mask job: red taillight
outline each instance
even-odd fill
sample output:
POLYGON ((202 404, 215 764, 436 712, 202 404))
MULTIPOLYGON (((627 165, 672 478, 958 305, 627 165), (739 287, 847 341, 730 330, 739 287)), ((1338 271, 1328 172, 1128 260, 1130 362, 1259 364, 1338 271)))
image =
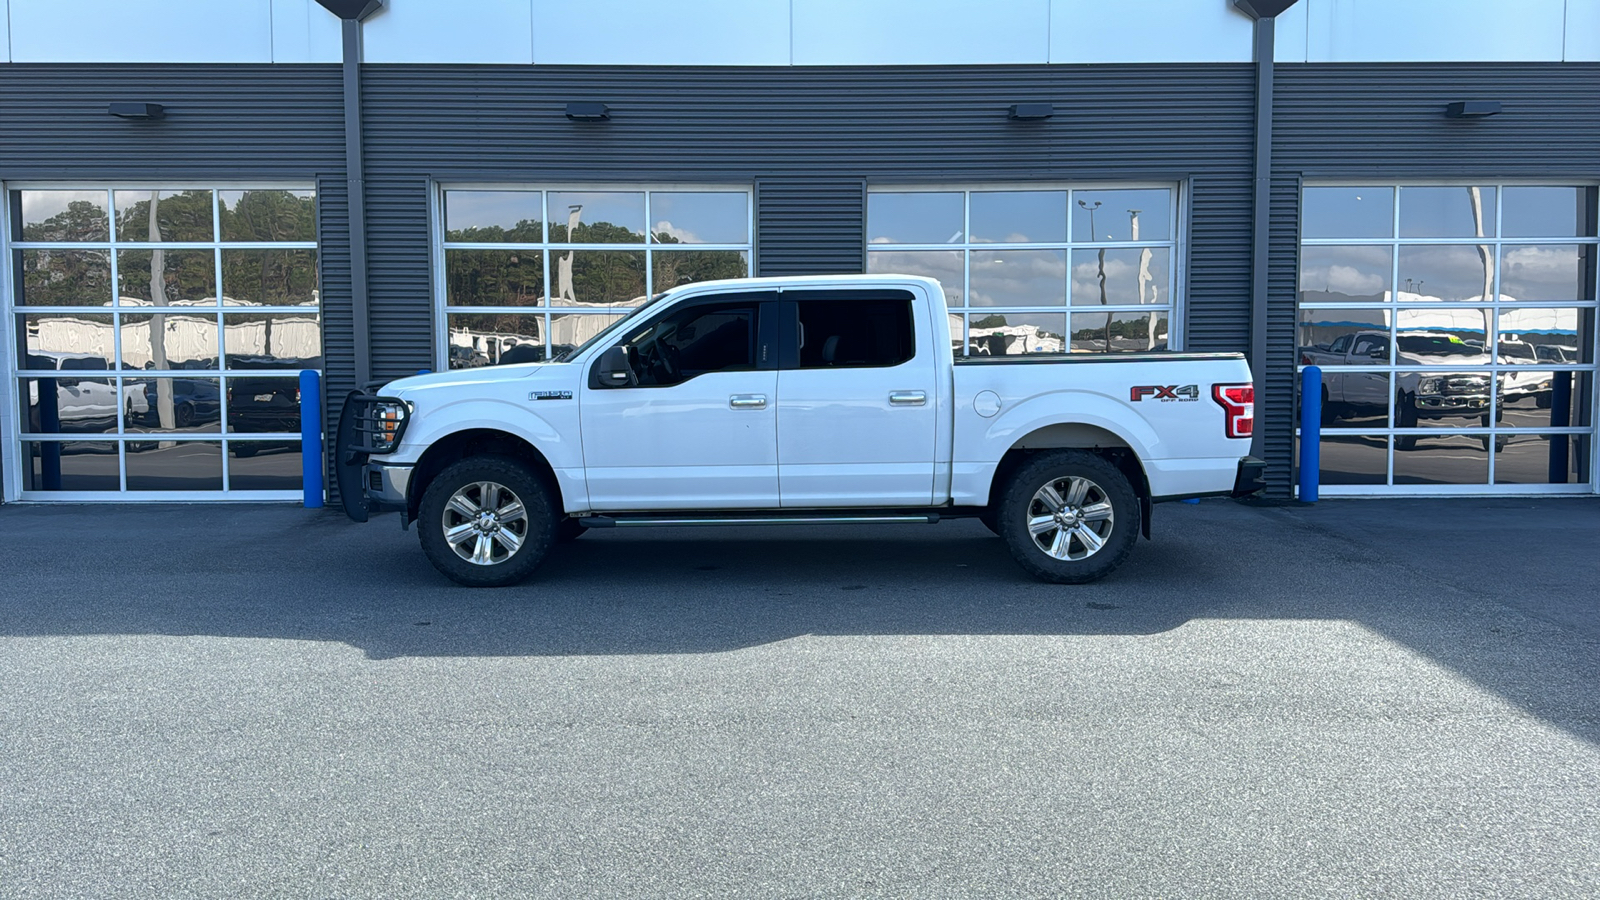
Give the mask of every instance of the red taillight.
POLYGON ((1225 431, 1228 438, 1247 438, 1253 435, 1254 407, 1254 388, 1252 384, 1218 384, 1213 386, 1213 398, 1225 411, 1225 431))

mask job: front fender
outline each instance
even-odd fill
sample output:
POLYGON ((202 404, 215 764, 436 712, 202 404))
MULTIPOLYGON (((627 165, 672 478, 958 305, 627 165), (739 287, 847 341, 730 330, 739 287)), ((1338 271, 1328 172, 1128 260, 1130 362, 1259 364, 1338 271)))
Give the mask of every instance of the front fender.
MULTIPOLYGON (((521 438, 537 449, 553 467, 558 469, 582 466, 581 447, 576 439, 565 438, 560 424, 521 405, 491 398, 471 398, 446 403, 440 406, 428 408, 409 423, 402 446, 388 458, 395 462, 415 462, 434 444, 452 434, 477 429, 499 431, 521 438)), ((571 406, 572 422, 565 432, 576 435, 577 418, 575 402, 571 406)))

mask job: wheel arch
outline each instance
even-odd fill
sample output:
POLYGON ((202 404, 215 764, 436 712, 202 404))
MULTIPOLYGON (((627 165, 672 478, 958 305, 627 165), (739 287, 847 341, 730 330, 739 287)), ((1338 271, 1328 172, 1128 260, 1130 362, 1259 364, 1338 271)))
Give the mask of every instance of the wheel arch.
POLYGON ((560 483, 549 461, 535 446, 522 437, 501 430, 485 428, 470 428, 448 434, 434 441, 417 461, 407 487, 407 520, 416 519, 422 496, 433 479, 452 463, 474 456, 499 456, 518 460, 527 464, 551 491, 552 505, 558 511, 563 508, 560 483))
POLYGON ((1123 438, 1110 430, 1093 424, 1074 422, 1049 424, 1034 430, 1015 441, 1002 457, 995 469, 988 489, 988 506, 998 502, 999 492, 1018 468, 1041 452, 1066 449, 1079 450, 1099 456, 1112 463, 1128 480, 1141 504, 1141 533, 1149 539, 1152 506, 1149 480, 1137 451, 1123 438))

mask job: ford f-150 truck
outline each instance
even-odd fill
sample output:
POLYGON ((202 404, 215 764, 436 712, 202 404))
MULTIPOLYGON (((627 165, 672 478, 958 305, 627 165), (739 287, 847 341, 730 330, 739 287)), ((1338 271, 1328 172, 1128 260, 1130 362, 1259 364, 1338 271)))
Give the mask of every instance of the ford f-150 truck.
POLYGON ((861 275, 747 279, 689 284, 657 295, 583 344, 548 362, 485 367, 404 378, 346 399, 336 447, 339 488, 348 514, 363 522, 372 511, 393 510, 418 525, 423 551, 443 575, 468 586, 512 585, 530 575, 556 542, 576 538, 588 528, 661 525, 934 522, 975 516, 1003 539, 1024 570, 1045 581, 1080 584, 1105 576, 1128 556, 1141 530, 1148 538, 1151 504, 1165 500, 1246 494, 1259 489, 1262 463, 1248 454, 1254 419, 1252 376, 1240 354, 1152 352, 1100 356, 1061 354, 956 356, 942 290, 935 280, 914 276, 861 275))

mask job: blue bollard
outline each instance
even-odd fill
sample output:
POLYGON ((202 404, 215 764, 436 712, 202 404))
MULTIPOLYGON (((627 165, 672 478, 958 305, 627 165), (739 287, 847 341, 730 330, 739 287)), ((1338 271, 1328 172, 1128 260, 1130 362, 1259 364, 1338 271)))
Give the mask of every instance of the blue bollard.
POLYGON ((324 504, 324 483, 321 384, 320 372, 313 370, 301 370, 300 375, 301 430, 302 441, 303 504, 306 509, 322 508, 324 504))
POLYGON ((1322 372, 1319 366, 1307 366, 1301 372, 1301 404, 1299 460, 1299 501, 1317 503, 1319 491, 1320 461, 1320 436, 1322 412, 1322 372))

